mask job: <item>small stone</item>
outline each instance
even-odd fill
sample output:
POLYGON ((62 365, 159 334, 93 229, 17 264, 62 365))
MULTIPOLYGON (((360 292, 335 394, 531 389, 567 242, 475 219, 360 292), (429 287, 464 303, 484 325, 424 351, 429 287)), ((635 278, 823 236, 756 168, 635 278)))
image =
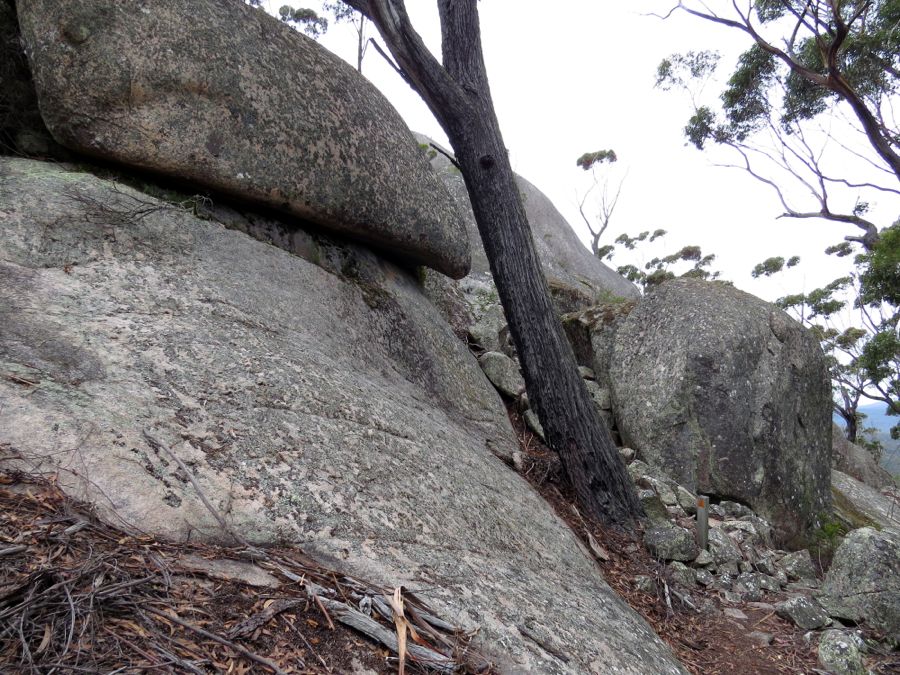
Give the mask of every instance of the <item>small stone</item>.
POLYGON ((525 421, 530 430, 538 436, 542 441, 546 442, 544 431, 536 413, 532 410, 528 409, 523 415, 525 421))
POLYGON ((655 556, 663 560, 675 560, 685 562, 693 560, 698 552, 693 533, 667 522, 661 522, 650 527, 644 535, 644 543, 648 550, 655 556))
POLYGON ((517 398, 525 389, 525 383, 517 365, 510 357, 503 353, 494 351, 484 353, 479 357, 478 362, 487 378, 500 393, 510 398, 517 398))
POLYGON ((686 513, 692 515, 696 514, 697 508, 697 497, 692 493, 683 487, 679 485, 675 488, 677 503, 684 509, 686 513))
POLYGON ((864 645, 859 637, 853 634, 838 630, 826 630, 820 637, 818 648, 819 664, 827 671, 836 675, 865 675, 867 671, 862 661, 861 649, 864 645))
POLYGON ((595 372, 592 369, 585 366, 579 366, 578 369, 579 374, 583 379, 590 380, 595 380, 596 378, 595 372))
POLYGON ((597 408, 602 411, 607 411, 611 410, 611 403, 609 390, 600 386, 593 380, 585 380, 585 384, 588 391, 597 408))
POLYGON ((727 516, 736 518, 750 513, 750 509, 739 503, 731 501, 722 501, 719 505, 724 511, 727 516))
POLYGON ((742 611, 740 609, 727 607, 727 608, 723 609, 723 614, 728 617, 739 620, 744 621, 748 619, 747 615, 742 611))
POLYGON ((513 465, 516 472, 520 473, 524 473, 524 459, 523 454, 519 451, 514 451, 512 457, 513 465))
POLYGON ((747 638, 760 646, 764 647, 769 646, 772 642, 774 637, 772 634, 760 631, 754 631, 747 634, 747 638))
POLYGON ((626 447, 619 448, 619 453, 622 458, 627 465, 634 460, 636 452, 632 448, 626 447))
POLYGON ((675 493, 664 480, 648 474, 639 477, 636 482, 638 486, 654 490, 659 496, 664 505, 671 506, 676 505, 677 501, 675 493))
POLYGON ((654 523, 667 523, 670 521, 666 508, 655 491, 648 489, 642 489, 638 491, 638 496, 647 518, 654 523))
POLYGON ((773 557, 770 556, 758 559, 755 563, 755 568, 760 572, 771 576, 775 576, 777 572, 777 568, 773 557))
POLYGON ((698 566, 707 566, 713 564, 714 562, 712 555, 708 551, 704 549, 699 552, 693 563, 698 566))
POLYGON ((731 591, 726 590, 722 592, 722 597, 724 601, 733 604, 742 604, 742 599, 740 595, 731 591))
POLYGON ((700 584, 704 586, 709 586, 713 584, 715 580, 715 578, 712 573, 705 569, 696 569, 695 572, 695 580, 700 584))
POLYGON ((726 519, 727 515, 724 509, 720 505, 716 504, 709 504, 708 511, 710 515, 724 521, 726 519))
POLYGON ((648 464, 640 460, 633 460, 627 468, 632 481, 636 482, 643 476, 648 474, 651 470, 648 464))
POLYGON ((633 584, 634 583, 636 589, 647 594, 655 594, 656 590, 656 585, 654 581, 651 577, 643 575, 634 576, 633 584))
POLYGON ((683 587, 690 588, 695 587, 697 583, 696 575, 695 571, 681 562, 675 561, 668 565, 673 581, 683 587))
POLYGON ((717 565, 717 572, 722 575, 726 575, 733 578, 738 576, 740 572, 739 569, 738 564, 734 562, 726 562, 717 565))
POLYGON ((738 564, 740 573, 749 573, 753 571, 753 567, 751 563, 743 561, 738 564))
POLYGON ((785 591, 802 594, 807 594, 819 588, 821 584, 817 579, 804 579, 797 582, 791 582, 784 584, 785 591))
POLYGON ((743 559, 741 552, 733 540, 719 528, 713 528, 709 530, 708 541, 708 548, 716 564, 720 566, 727 563, 734 563, 735 575, 737 572, 737 563, 743 559))
POLYGON ((786 573, 791 580, 812 579, 816 578, 816 570, 810 554, 808 550, 804 549, 786 555, 779 560, 778 564, 786 573))
POLYGON ((783 618, 789 619, 803 630, 814 630, 830 624, 831 622, 821 605, 815 600, 806 596, 796 596, 776 605, 776 613, 783 618))

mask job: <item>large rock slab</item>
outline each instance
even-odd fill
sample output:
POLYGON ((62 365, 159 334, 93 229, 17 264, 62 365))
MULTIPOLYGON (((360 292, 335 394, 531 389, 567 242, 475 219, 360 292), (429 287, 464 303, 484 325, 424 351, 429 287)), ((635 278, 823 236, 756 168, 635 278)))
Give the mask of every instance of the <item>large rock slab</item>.
POLYGON ((37 99, 20 36, 15 9, 11 0, 0 0, 0 154, 37 155, 48 157, 64 158, 67 152, 53 140, 40 115, 37 99))
POLYGON ((830 506, 831 398, 827 367, 817 340, 775 306, 722 283, 680 278, 665 284, 642 300, 615 332, 610 371, 613 406, 623 442, 638 451, 639 456, 690 490, 746 503, 775 526, 777 539, 788 544, 809 534, 830 506))
POLYGON ((377 246, 406 261, 426 265, 457 279, 467 274, 469 257, 468 238, 454 203, 430 167, 402 119, 382 95, 355 70, 322 47, 263 12, 238 1, 192 0, 135 3, 124 0, 19 0, 17 7, 44 120, 57 141, 79 152, 166 174, 307 219, 322 227, 377 246))
MULTIPOLYGON (((549 199, 533 184, 517 174, 516 179, 540 260, 549 283, 557 296, 573 295, 582 296, 588 304, 614 296, 635 299, 640 295, 634 285, 606 265, 586 248, 570 225, 549 199)), ((472 257, 471 274, 478 276, 490 275, 490 269, 463 179, 459 170, 451 164, 446 155, 427 147, 434 141, 422 135, 417 135, 433 166, 458 205, 468 231, 472 257)), ((570 306, 563 311, 573 311, 570 306)))
POLYGON ((878 489, 896 485, 890 473, 878 464, 872 454, 865 449, 849 441, 844 434, 841 428, 833 424, 832 435, 833 451, 832 456, 833 468, 844 473, 869 486, 878 489))
POLYGON ((849 529, 871 526, 879 529, 888 528, 900 529, 900 491, 896 488, 889 488, 881 492, 837 470, 831 470, 834 514, 849 529))
POLYGON ((884 633, 892 640, 900 640, 900 531, 887 529, 880 532, 872 528, 862 528, 849 533, 837 549, 818 598, 830 616, 857 622, 864 622, 869 626, 884 633))
POLYGON ((491 446, 516 447, 503 407, 473 358, 424 297, 416 277, 362 249, 344 248, 269 224, 268 238, 307 256, 308 260, 125 188, 55 166, 21 160, 0 160, 0 446, 5 463, 30 472, 52 472, 69 493, 91 500, 104 518, 177 540, 224 538, 180 466, 145 438, 145 429, 174 452, 230 526, 252 542, 295 544, 320 559, 385 586, 428 587, 428 599, 450 619, 479 632, 478 647, 492 654, 504 671, 555 673, 679 673, 681 668, 646 623, 609 589, 592 559, 546 503, 492 453, 491 446))

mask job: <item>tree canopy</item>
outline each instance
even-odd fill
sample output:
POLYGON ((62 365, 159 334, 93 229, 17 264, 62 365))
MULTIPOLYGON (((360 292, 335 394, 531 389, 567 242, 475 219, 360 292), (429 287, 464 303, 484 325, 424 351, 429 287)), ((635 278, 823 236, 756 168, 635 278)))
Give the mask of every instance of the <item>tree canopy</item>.
MULTIPOLYGON (((871 248, 877 238, 878 225, 867 220, 868 200, 858 195, 853 205, 836 205, 834 194, 839 188, 900 194, 900 141, 895 114, 900 73, 900 4, 893 0, 752 0, 743 10, 734 2, 726 13, 715 13, 704 3, 679 2, 674 9, 745 34, 750 46, 739 58, 716 105, 698 102, 684 130, 689 141, 701 150, 710 142, 731 147, 740 154, 739 165, 776 191, 788 217, 821 218, 852 224, 863 233, 849 238, 871 248), (874 179, 845 174, 847 163, 830 163, 823 159, 823 145, 830 143, 838 152, 862 157, 878 176, 874 179), (855 138, 848 143, 832 138, 827 127, 807 124, 844 115, 862 135, 869 150, 863 151, 855 138), (799 208, 787 194, 785 173, 816 201, 814 208, 799 208), (770 168, 773 164, 784 170, 776 176, 770 168)), ((658 87, 690 89, 691 84, 709 77, 718 65, 718 55, 710 50, 670 56, 657 68, 658 87)))

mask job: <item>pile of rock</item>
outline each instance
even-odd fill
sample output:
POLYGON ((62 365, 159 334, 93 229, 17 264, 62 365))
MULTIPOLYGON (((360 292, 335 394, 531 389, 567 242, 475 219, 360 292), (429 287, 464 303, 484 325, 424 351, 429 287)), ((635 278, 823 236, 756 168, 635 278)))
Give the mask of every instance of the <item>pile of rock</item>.
MULTIPOLYGON (((772 548, 772 526, 746 506, 730 500, 708 505, 709 518, 708 547, 702 550, 696 543, 696 496, 642 461, 631 459, 635 453, 626 447, 621 450, 648 516, 643 543, 650 552, 667 565, 664 578, 687 604, 702 611, 720 611, 718 604, 691 597, 692 592, 703 586, 717 592, 724 615, 740 621, 748 619, 740 607, 769 610, 788 620, 804 631, 823 631, 819 637, 820 662, 824 668, 837 673, 863 673, 862 656, 872 645, 852 629, 861 624, 895 647, 900 641, 900 531, 888 527, 880 531, 869 527, 850 531, 835 551, 831 565, 823 577, 809 550, 788 551, 772 548)), ((656 581, 643 575, 634 579, 635 587, 655 593, 656 581)), ((754 630, 753 638, 767 645, 774 636, 754 630)))

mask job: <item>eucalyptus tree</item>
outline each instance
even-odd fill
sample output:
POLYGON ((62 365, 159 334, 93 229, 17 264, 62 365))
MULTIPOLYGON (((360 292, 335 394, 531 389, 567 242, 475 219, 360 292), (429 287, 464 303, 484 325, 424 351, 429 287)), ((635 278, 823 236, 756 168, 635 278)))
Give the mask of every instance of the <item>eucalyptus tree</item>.
MULTIPOLYGON (((895 0, 751 0, 743 5, 736 2, 707 3, 681 0, 668 14, 679 11, 742 34, 749 43, 722 92, 719 107, 697 104, 685 130, 688 140, 701 150, 707 142, 728 146, 740 154, 739 166, 775 190, 789 218, 820 218, 854 225, 861 233, 845 238, 870 250, 878 238, 878 226, 866 218, 868 200, 857 196, 852 206, 835 206, 834 192, 841 190, 900 195, 900 136, 896 114, 900 76, 900 4, 895 0), (845 117, 859 136, 843 140, 831 136, 826 127, 839 117, 845 117), (796 193, 789 197, 790 183, 815 199, 813 208, 796 207, 796 193), (853 156, 858 156, 876 178, 848 175, 853 156), (829 164, 824 157, 824 145, 837 159, 829 164), (779 175, 771 171, 773 164, 783 170, 779 175), (818 129, 809 122, 820 122, 818 129)), ((676 55, 664 60, 658 68, 657 84, 663 88, 686 87, 709 76, 717 64, 717 54, 707 51, 676 55)))
POLYGON ((633 484, 578 372, 574 356, 551 303, 549 292, 495 113, 483 56, 477 0, 436 0, 441 29, 441 59, 430 52, 412 24, 403 0, 344 0, 375 24, 392 56, 395 69, 423 99, 448 136, 466 186, 490 266, 520 359, 530 401, 539 418, 550 446, 558 452, 581 509, 603 521, 628 527, 642 511, 633 484))

